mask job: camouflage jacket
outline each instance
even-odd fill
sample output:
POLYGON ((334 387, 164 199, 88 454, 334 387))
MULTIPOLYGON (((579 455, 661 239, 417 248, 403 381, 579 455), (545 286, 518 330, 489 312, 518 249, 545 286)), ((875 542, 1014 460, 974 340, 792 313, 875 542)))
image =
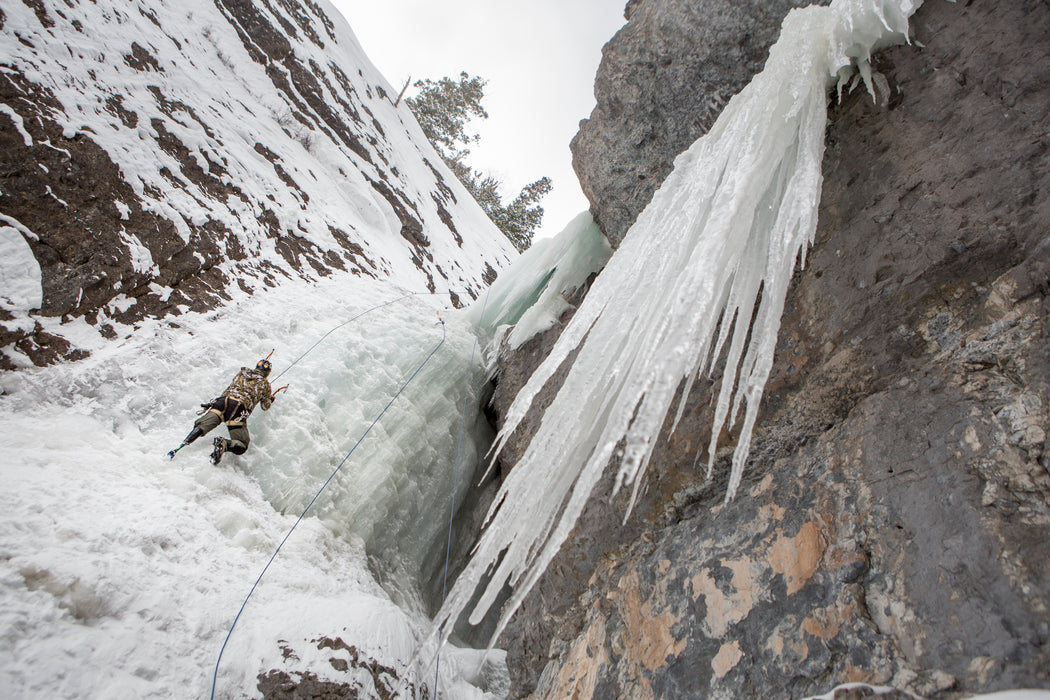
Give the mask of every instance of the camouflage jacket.
POLYGON ((222 393, 223 397, 229 398, 237 401, 245 408, 244 418, 252 411, 257 404, 261 406, 263 410, 268 410, 272 404, 273 400, 271 387, 267 379, 255 370, 243 367, 226 390, 222 393))

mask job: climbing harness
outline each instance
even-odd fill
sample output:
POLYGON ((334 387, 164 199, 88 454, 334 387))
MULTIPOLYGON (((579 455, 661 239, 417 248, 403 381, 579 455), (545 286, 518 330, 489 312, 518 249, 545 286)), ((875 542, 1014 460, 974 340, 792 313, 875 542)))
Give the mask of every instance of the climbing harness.
POLYGON ((198 412, 198 415, 203 415, 210 412, 215 413, 224 424, 236 426, 244 425, 249 413, 246 407, 238 400, 223 396, 221 396, 206 404, 201 404, 202 410, 198 412))
MULTIPOLYGON (((438 317, 442 330, 442 338, 410 376, 401 386, 331 473, 286 534, 261 572, 242 603, 239 610, 232 623, 221 648, 214 668, 211 698, 214 700, 217 682, 217 676, 223 653, 228 643, 233 631, 249 600, 269 568, 293 532, 326 488, 357 448, 394 402, 431 359, 446 340, 445 322, 438 317)), ((307 355, 334 331, 372 311, 389 305, 407 297, 426 293, 410 293, 402 297, 371 308, 332 329, 274 378, 276 380, 307 355)))

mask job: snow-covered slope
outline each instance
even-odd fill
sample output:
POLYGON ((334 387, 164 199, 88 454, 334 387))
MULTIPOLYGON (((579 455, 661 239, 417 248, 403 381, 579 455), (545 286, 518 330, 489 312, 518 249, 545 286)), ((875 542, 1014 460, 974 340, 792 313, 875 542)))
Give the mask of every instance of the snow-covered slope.
POLYGON ((339 271, 385 279, 417 291, 448 292, 455 304, 468 300, 515 255, 511 246, 474 203, 434 153, 404 103, 395 107, 390 87, 364 55, 349 26, 325 0, 187 0, 175 4, 150 0, 36 1, 6 4, 0 12, 0 148, 4 165, 0 195, 0 248, 6 252, 0 272, 0 343, 5 367, 79 355, 69 341, 71 319, 84 319, 106 337, 125 335, 140 319, 203 309, 290 277, 316 278, 339 271))
POLYGON ((476 698, 503 691, 499 654, 480 677, 477 653, 449 648, 438 674, 409 666, 409 656, 426 628, 430 593, 443 563, 453 503, 461 504, 492 435, 479 410, 486 377, 470 367, 474 340, 470 321, 452 309, 471 301, 517 254, 434 153, 411 115, 362 52, 350 28, 325 0, 28 0, 0 6, 0 371, 0 394, 0 475, 5 485, 0 525, 0 678, 5 697, 130 698, 207 697, 226 633, 252 583, 293 523, 357 440, 367 435, 296 530, 245 608, 217 669, 217 697, 256 697, 259 675, 309 677, 371 696, 405 681, 404 694, 429 692, 476 698), (272 348, 281 383, 291 383, 270 412, 252 415, 250 451, 211 466, 207 439, 186 447, 173 462, 162 456, 188 433, 199 406, 272 348))
MULTIPOLYGON (((374 688, 406 680, 421 694, 426 684, 434 696, 434 673, 408 664, 429 623, 419 578, 440 578, 454 485, 461 504, 492 431, 471 421, 460 439, 460 410, 478 417, 485 373, 469 368, 474 337, 463 313, 441 308, 438 295, 408 295, 386 282, 344 275, 313 283, 295 279, 219 310, 183 315, 179 328, 148 318, 131 338, 102 344, 82 361, 0 374, 0 480, 0 679, 4 698, 208 698, 223 642, 255 580, 305 507, 359 439, 364 438, 286 542, 240 615, 217 669, 216 698, 258 697, 258 675, 304 673, 380 698, 374 688), (245 456, 227 455, 218 469, 209 463, 210 438, 191 443, 170 461, 163 455, 188 433, 200 402, 221 391, 239 367, 275 346, 274 374, 290 386, 267 413, 257 410, 249 422, 253 442, 245 456), (437 350, 371 429, 370 425, 433 350, 437 350), (372 299, 396 302, 373 311, 372 299)), ((480 652, 450 648, 442 656, 440 690, 449 697, 484 698, 481 686, 499 695, 501 654, 492 655, 484 678, 478 678, 480 652)))

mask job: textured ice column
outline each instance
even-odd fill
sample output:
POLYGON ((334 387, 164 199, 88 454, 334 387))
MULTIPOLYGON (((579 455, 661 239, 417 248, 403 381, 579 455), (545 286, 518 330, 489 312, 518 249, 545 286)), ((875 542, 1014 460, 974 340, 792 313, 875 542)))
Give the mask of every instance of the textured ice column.
POLYGON ((615 455, 620 458, 615 487, 633 486, 632 503, 661 427, 683 382, 687 393, 693 380, 723 353, 727 360, 717 402, 709 454, 714 456, 719 429, 743 416, 726 498, 731 499, 739 485, 761 396, 770 370, 786 292, 795 266, 814 236, 819 199, 828 88, 846 85, 854 61, 870 91, 873 87, 867 60, 878 45, 906 40, 907 20, 919 3, 906 0, 835 0, 829 8, 812 7, 790 12, 763 71, 729 103, 710 131, 676 160, 674 170, 626 236, 548 357, 513 402, 496 446, 500 448, 524 416, 540 389, 572 352, 579 351, 559 393, 546 412, 529 448, 506 479, 488 516, 490 521, 473 557, 434 623, 445 636, 485 575, 490 577, 469 619, 479 621, 508 582, 515 590, 502 612, 496 636, 568 536, 600 476, 615 455))
POLYGON ((504 340, 515 349, 536 334, 552 326, 570 304, 565 300, 583 286, 591 274, 600 272, 612 254, 611 248, 587 211, 575 217, 556 237, 537 241, 517 259, 511 268, 502 272, 481 299, 466 311, 467 318, 477 327, 479 336, 488 344, 490 352, 499 347, 504 340))

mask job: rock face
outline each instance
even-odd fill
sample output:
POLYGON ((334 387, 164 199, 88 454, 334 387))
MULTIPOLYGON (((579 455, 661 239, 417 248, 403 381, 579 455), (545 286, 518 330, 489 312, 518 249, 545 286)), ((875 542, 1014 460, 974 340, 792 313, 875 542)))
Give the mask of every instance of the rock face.
MULTIPOLYGON (((1050 206, 1050 135, 1050 75, 1031 68, 1050 61, 1050 6, 1039 0, 1002 4, 927 2, 912 19, 916 45, 887 50, 876 65, 892 87, 888 102, 876 105, 858 93, 831 107, 817 243, 789 293, 776 356, 740 496, 723 505, 729 456, 720 452, 712 482, 705 484, 695 456, 709 438, 711 383, 696 386, 677 432, 663 434, 650 466, 646 493, 626 529, 616 526, 624 506, 596 494, 569 541, 500 641, 508 649, 515 696, 558 698, 806 697, 855 680, 939 699, 1017 687, 1050 688, 1050 460, 1045 447, 1050 418, 1050 206)), ((610 170, 588 174, 610 192, 621 191, 658 160, 645 158, 606 183, 610 170)), ((633 51, 668 52, 672 63, 695 48, 639 33, 633 51)), ((668 0, 637 3, 652 14, 694 11, 710 4, 668 0)), ((631 103, 640 88, 627 84, 599 104, 631 103)), ((600 221, 618 220, 617 208, 591 195, 600 221)), ((653 109, 660 130, 675 130, 653 109)))
MULTIPOLYGON (((334 639, 325 637, 311 641, 318 650, 329 655, 328 662, 335 671, 354 677, 354 681, 345 683, 321 679, 312 671, 274 669, 258 677, 257 688, 263 700, 361 700, 374 698, 378 700, 396 700, 399 696, 418 697, 422 691, 410 681, 400 677, 397 669, 387 667, 364 654, 338 637, 334 639)), ((282 642, 281 649, 285 664, 294 668, 299 660, 296 650, 282 642)))
POLYGON ((725 104, 763 67, 769 46, 777 39, 782 19, 790 8, 819 4, 801 0, 705 0, 698 2, 668 2, 660 0, 630 0, 624 12, 628 22, 603 49, 603 59, 595 80, 596 107, 571 143, 573 164, 597 224, 615 248, 673 166, 673 159, 709 129, 725 104))
POLYGON ((369 63, 343 19, 313 0, 191 0, 176 4, 98 0, 27 0, 0 9, 0 248, 0 370, 84 354, 65 337, 84 339, 83 320, 105 339, 128 334, 143 320, 206 310, 287 278, 315 279, 336 272, 396 279, 408 289, 449 292, 453 304, 471 298, 515 253, 433 152, 406 106, 394 107, 384 80, 369 63), (10 293, 15 280, 22 289, 27 277, 34 278, 37 294, 10 293))

